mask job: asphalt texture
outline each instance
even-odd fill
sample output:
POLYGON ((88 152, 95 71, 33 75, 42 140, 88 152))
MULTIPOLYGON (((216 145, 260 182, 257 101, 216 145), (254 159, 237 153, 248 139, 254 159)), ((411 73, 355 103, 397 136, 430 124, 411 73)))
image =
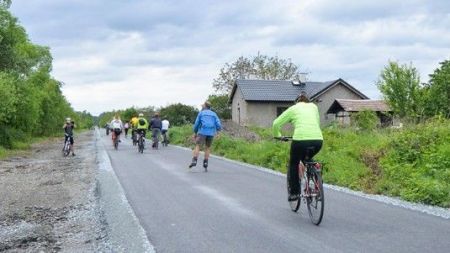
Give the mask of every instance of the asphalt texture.
POLYGON ((129 139, 123 139, 117 151, 113 149, 110 137, 102 135, 101 141, 111 160, 112 166, 139 221, 157 252, 436 252, 450 252, 450 220, 325 188, 325 210, 323 222, 318 226, 311 224, 304 202, 298 214, 293 212, 288 207, 285 178, 248 167, 214 158, 210 159, 207 173, 203 172, 201 155, 198 165, 191 170, 187 169, 191 159, 191 152, 171 146, 153 150, 148 144, 143 154, 139 154, 129 139))

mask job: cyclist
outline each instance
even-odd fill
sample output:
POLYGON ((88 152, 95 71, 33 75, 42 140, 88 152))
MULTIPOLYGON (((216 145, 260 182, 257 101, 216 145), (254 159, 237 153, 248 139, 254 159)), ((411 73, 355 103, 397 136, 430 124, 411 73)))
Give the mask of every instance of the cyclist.
POLYGON ((130 119, 131 130, 132 128, 131 133, 131 134, 133 142, 133 144, 135 144, 137 140, 136 139, 136 135, 135 137, 138 122, 138 118, 137 116, 133 116, 131 120, 130 119))
MULTIPOLYGON (((74 127, 75 129, 75 125, 74 121, 71 120, 71 118, 66 118, 66 121, 63 127, 65 133, 65 137, 64 144, 68 141, 70 142, 69 150, 73 151, 72 152, 72 156, 75 156, 74 149, 73 144, 74 146, 73 131, 74 127)), ((64 148, 63 149, 64 151, 64 148)))
POLYGON ((123 124, 118 115, 117 114, 111 122, 110 125, 112 129, 112 137, 113 145, 114 147, 114 142, 115 138, 118 138, 119 143, 120 141, 120 135, 122 131, 123 127, 123 124))
POLYGON ((167 145, 169 141, 168 142, 167 133, 168 130, 170 125, 169 121, 165 118, 164 118, 161 123, 162 124, 161 131, 163 138, 164 143, 167 145))
POLYGON ((196 166, 200 149, 200 145, 205 145, 205 152, 204 156, 203 165, 205 172, 207 171, 209 155, 210 155, 210 148, 214 137, 222 128, 220 120, 215 112, 211 111, 211 105, 209 101, 207 101, 202 105, 202 109, 197 116, 196 120, 193 127, 195 142, 196 140, 196 145, 193 151, 193 156, 191 164, 190 163, 189 168, 196 166))
POLYGON ((128 132, 130 125, 128 121, 126 122, 125 122, 124 126, 125 134, 125 138, 127 138, 128 132))
POLYGON ((162 124, 160 117, 158 112, 156 112, 154 116, 152 118, 150 123, 150 127, 152 131, 153 142, 152 147, 156 149, 159 141, 159 136, 161 132, 162 124))
POLYGON ((139 113, 139 118, 137 118, 136 129, 136 133, 141 134, 143 137, 145 142, 146 129, 147 130, 149 126, 148 122, 144 117, 143 113, 139 113))
POLYGON ((289 192, 288 201, 297 201, 300 193, 299 174, 298 168, 299 164, 303 174, 304 166, 299 162, 305 160, 306 150, 309 148, 313 148, 312 153, 310 153, 311 158, 320 151, 323 142, 323 138, 320 126, 320 117, 318 109, 316 105, 310 102, 306 92, 302 91, 295 100, 296 104, 290 107, 274 120, 273 125, 273 133, 274 137, 281 137, 280 127, 289 122, 295 127, 290 151, 289 172, 289 192))

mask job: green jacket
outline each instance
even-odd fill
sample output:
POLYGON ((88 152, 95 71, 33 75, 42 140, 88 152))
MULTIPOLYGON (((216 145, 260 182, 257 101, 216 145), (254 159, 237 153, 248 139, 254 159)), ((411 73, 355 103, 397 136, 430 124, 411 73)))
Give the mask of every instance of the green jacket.
POLYGON ((141 117, 139 117, 137 123, 137 129, 142 129, 147 130, 149 125, 147 120, 145 118, 141 117), (145 124, 141 125, 140 122, 142 120, 146 121, 145 122, 145 124))
POLYGON ((281 133, 280 130, 283 125, 289 122, 292 123, 295 128, 293 136, 293 140, 323 140, 322 133, 320 127, 320 118, 318 109, 316 105, 312 103, 306 103, 300 102, 290 107, 285 111, 277 118, 273 121, 273 133, 274 137, 281 137, 281 133))

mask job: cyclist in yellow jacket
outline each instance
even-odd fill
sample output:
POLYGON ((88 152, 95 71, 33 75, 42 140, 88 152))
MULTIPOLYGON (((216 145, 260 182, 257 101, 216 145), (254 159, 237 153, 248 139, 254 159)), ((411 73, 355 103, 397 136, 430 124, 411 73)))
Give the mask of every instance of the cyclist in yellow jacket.
MULTIPOLYGON (((296 104, 290 107, 274 120, 273 125, 273 133, 274 137, 281 137, 281 132, 280 130, 283 125, 289 122, 295 127, 294 133, 292 138, 288 176, 289 180, 289 194, 288 201, 297 201, 300 192, 299 175, 298 166, 305 158, 307 148, 312 148, 311 158, 320 151, 323 141, 323 136, 320 127, 320 117, 318 109, 316 105, 310 102, 306 92, 301 92, 296 100, 296 104)), ((304 171, 302 163, 301 165, 302 171, 304 171)))

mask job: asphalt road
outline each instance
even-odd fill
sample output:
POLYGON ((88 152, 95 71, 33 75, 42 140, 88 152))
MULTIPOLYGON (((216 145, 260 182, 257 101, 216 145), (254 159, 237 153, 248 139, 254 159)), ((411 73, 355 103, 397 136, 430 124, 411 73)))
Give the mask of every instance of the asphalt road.
POLYGON ((315 226, 310 221, 304 204, 298 213, 293 213, 288 206, 285 185, 285 178, 226 161, 210 158, 209 173, 203 173, 200 157, 198 166, 191 171, 187 169, 191 156, 191 152, 174 147, 161 148, 157 150, 146 149, 143 154, 139 154, 136 147, 132 146, 129 139, 122 141, 118 151, 113 150, 109 137, 103 136, 101 140, 111 159, 112 165, 131 205, 142 226, 146 231, 150 241, 158 252, 435 252, 450 252, 450 220, 418 212, 329 189, 325 189, 326 205, 324 217, 321 226, 315 226))

